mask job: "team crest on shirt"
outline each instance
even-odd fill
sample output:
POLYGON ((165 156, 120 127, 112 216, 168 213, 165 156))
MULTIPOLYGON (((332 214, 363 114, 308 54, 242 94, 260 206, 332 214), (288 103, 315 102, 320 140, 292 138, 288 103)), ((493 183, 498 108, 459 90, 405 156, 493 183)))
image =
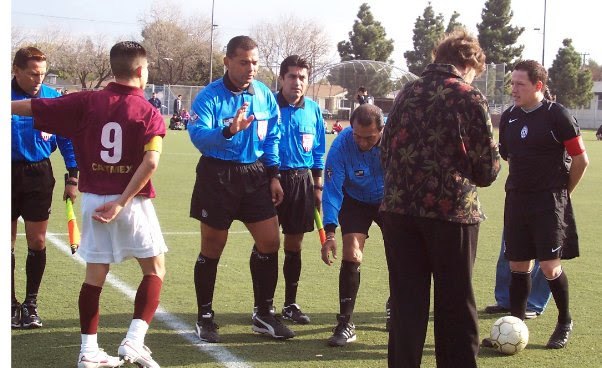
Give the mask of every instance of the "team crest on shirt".
POLYGON ((357 177, 363 177, 365 174, 364 170, 360 169, 354 171, 354 175, 357 177))
POLYGON ((332 168, 326 168, 325 173, 328 179, 332 179, 333 172, 332 168))
POLYGON ((525 139, 527 137, 528 133, 528 128, 525 124, 521 130, 520 134, 522 139, 525 139))

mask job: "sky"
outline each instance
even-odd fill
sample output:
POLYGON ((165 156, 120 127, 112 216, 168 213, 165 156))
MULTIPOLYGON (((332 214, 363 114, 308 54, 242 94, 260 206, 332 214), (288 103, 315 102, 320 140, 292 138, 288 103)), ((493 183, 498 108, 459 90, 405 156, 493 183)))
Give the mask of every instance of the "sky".
MULTIPOLYGON (((393 38, 395 49, 392 58, 396 66, 406 69, 404 51, 413 49, 412 37, 416 18, 422 15, 428 4, 427 0, 400 2, 388 0, 348 0, 344 1, 308 0, 293 2, 278 0, 233 1, 214 0, 213 12, 216 29, 216 44, 225 45, 230 38, 242 34, 247 34, 253 25, 267 21, 272 22, 281 16, 293 15, 301 19, 314 21, 322 25, 330 36, 333 46, 332 61, 337 61, 336 45, 339 41, 347 40, 361 3, 367 2, 376 20, 384 26, 388 38, 393 38)), ((21 29, 43 30, 56 28, 73 35, 85 35, 104 34, 115 40, 126 37, 140 40, 140 28, 139 21, 150 9, 153 1, 135 0, 81 0, 77 1, 59 0, 51 1, 43 0, 11 1, 11 23, 21 29)), ((585 54, 586 61, 591 59, 602 65, 602 48, 595 24, 600 21, 599 12, 594 10, 595 0, 513 0, 512 7, 514 14, 511 25, 526 28, 518 43, 526 46, 522 57, 541 61, 544 48, 543 42, 544 4, 546 4, 545 67, 550 67, 564 38, 571 38, 577 52, 585 54)), ((446 26, 454 10, 460 13, 459 22, 467 26, 469 30, 476 34, 476 24, 481 22, 481 13, 486 0, 430 0, 436 14, 443 14, 446 26)), ((181 7, 185 15, 211 17, 212 0, 167 0, 181 7)))

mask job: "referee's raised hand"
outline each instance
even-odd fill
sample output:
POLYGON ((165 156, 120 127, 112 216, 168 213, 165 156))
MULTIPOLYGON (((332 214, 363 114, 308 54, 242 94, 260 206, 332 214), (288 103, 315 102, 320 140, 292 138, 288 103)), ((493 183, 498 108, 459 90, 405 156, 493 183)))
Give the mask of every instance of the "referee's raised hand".
POLYGON ((247 111, 249 104, 248 102, 245 102, 237 111, 236 115, 233 120, 229 128, 230 129, 230 133, 234 135, 240 131, 244 130, 249 127, 252 122, 255 118, 254 115, 246 116, 247 111))

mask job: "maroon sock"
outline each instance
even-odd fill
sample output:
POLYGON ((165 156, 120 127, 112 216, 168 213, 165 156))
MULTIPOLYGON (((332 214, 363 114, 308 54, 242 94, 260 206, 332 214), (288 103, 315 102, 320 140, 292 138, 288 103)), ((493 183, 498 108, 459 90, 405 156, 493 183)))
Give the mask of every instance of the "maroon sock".
POLYGON ((159 304, 161 288, 162 288, 162 280, 156 275, 145 275, 142 280, 136 293, 133 319, 141 319, 145 321, 150 325, 156 310, 159 304))
POLYGON ((83 282, 79 296, 79 306, 80 322, 81 334, 96 334, 97 332, 99 321, 99 303, 102 287, 94 286, 83 282))

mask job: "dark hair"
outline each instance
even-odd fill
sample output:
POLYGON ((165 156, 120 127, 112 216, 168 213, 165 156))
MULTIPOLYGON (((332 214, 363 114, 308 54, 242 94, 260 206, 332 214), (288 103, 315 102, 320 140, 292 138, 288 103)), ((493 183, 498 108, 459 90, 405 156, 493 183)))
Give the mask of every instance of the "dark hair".
POLYGON ((13 61, 13 65, 20 69, 26 69, 29 61, 46 61, 46 55, 41 51, 38 48, 30 46, 31 47, 25 47, 18 50, 15 55, 13 61))
POLYGON ((237 36, 233 38, 228 42, 226 50, 226 55, 229 59, 236 55, 236 50, 240 48, 246 51, 252 50, 258 47, 257 43, 251 38, 247 36, 241 35, 242 36, 237 36))
POLYGON ((378 129, 380 130, 384 128, 384 119, 382 111, 378 106, 370 104, 362 104, 354 110, 351 115, 350 122, 352 127, 356 121, 359 125, 365 126, 369 126, 376 123, 378 129))
POLYGON ((477 38, 461 27, 457 27, 451 32, 443 36, 436 47, 433 51, 433 57, 434 63, 449 64, 462 67, 471 67, 475 69, 478 75, 482 73, 485 69, 485 54, 480 46, 477 38))
POLYGON ((518 62, 514 67, 513 71, 526 71, 529 79, 532 84, 536 84, 539 80, 543 83, 543 87, 542 91, 545 91, 547 88, 547 84, 548 74, 546 68, 538 62, 534 60, 524 60, 518 62))
POLYGON ((360 86, 358 89, 359 94, 360 93, 363 93, 367 91, 367 90, 364 86, 360 86))
POLYGON ((132 41, 124 41, 116 44, 110 49, 110 62, 113 75, 117 78, 131 78, 135 76, 135 64, 137 59, 142 58, 146 58, 146 52, 143 46, 136 42, 132 41))
POLYGON ((298 55, 290 55, 281 62, 279 76, 284 77, 288 71, 290 67, 297 67, 308 70, 308 76, 310 73, 311 65, 307 60, 298 55))

